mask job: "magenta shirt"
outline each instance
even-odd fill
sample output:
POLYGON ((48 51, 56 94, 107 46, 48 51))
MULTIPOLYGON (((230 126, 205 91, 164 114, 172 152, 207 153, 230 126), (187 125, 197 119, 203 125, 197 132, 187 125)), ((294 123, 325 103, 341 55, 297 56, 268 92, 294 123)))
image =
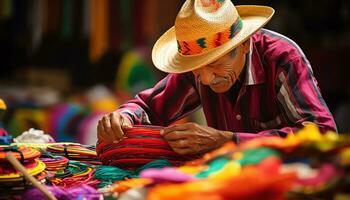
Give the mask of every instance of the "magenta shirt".
POLYGON ((237 142, 243 141, 258 137, 278 135, 283 137, 300 129, 305 123, 312 122, 317 124, 323 132, 329 130, 336 131, 336 126, 333 118, 321 94, 309 63, 301 49, 290 39, 273 31, 262 29, 251 37, 251 47, 241 79, 226 93, 215 93, 207 86, 203 85, 195 79, 192 72, 180 74, 169 74, 152 88, 141 92, 133 99, 122 105, 118 110, 129 117, 134 124, 149 124, 166 126, 202 107, 207 121, 208 126, 221 130, 236 132, 237 142))

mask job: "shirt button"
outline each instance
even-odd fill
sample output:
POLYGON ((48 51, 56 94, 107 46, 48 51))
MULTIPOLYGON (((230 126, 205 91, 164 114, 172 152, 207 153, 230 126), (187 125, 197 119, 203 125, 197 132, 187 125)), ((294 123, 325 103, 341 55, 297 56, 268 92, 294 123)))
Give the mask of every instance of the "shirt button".
POLYGON ((237 114, 239 115, 236 115, 236 119, 239 120, 241 120, 242 116, 241 118, 241 115, 237 114))

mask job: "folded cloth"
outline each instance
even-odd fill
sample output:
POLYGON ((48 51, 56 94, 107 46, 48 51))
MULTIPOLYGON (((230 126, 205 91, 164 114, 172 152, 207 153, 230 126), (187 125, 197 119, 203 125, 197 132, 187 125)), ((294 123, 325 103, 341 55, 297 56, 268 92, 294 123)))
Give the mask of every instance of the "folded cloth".
POLYGON ((128 169, 133 170, 138 168, 152 161, 161 159, 169 161, 172 165, 177 166, 189 161, 199 158, 199 155, 181 155, 172 150, 167 141, 165 141, 160 133, 162 127, 156 126, 135 126, 131 128, 125 129, 125 138, 118 143, 111 143, 109 144, 101 142, 98 142, 96 148, 97 153, 100 160, 104 165, 113 165, 124 169, 128 169))

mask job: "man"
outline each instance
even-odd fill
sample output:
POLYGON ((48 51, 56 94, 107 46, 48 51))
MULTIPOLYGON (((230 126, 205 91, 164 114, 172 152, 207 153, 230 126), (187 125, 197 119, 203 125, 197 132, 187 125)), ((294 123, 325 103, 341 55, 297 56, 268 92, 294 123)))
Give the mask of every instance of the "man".
POLYGON ((123 127, 127 127, 133 124, 150 124, 166 126, 161 132, 175 152, 182 154, 194 154, 207 152, 220 146, 228 141, 240 142, 258 137, 278 135, 283 137, 300 129, 307 123, 316 123, 322 131, 331 130, 336 131, 336 125, 320 93, 310 65, 300 48, 291 40, 277 33, 262 28, 270 19, 275 11, 271 8, 264 6, 234 6, 230 0, 187 0, 180 10, 175 22, 175 26, 162 35, 153 48, 152 55, 153 62, 157 68, 170 74, 150 89, 141 92, 132 100, 123 105, 116 111, 103 117, 98 123, 98 139, 102 142, 117 142, 123 138, 123 127), (208 126, 191 123, 176 125, 170 124, 196 110, 202 106, 208 126))

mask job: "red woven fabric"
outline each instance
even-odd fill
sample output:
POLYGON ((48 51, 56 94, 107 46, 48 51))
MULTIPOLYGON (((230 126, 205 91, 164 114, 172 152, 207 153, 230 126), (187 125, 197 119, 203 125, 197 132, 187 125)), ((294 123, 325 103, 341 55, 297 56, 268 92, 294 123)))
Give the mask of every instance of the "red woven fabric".
POLYGON ((136 126, 132 128, 125 129, 125 138, 120 142, 116 144, 113 143, 109 144, 98 142, 96 148, 97 153, 100 160, 104 165, 113 165, 125 169, 129 169, 133 170, 142 166, 152 161, 161 159, 164 160, 168 160, 173 166, 178 166, 184 163, 184 162, 196 159, 199 156, 193 155, 195 156, 182 155, 178 154, 172 150, 168 143, 164 140, 160 134, 161 127, 155 126, 136 126))

